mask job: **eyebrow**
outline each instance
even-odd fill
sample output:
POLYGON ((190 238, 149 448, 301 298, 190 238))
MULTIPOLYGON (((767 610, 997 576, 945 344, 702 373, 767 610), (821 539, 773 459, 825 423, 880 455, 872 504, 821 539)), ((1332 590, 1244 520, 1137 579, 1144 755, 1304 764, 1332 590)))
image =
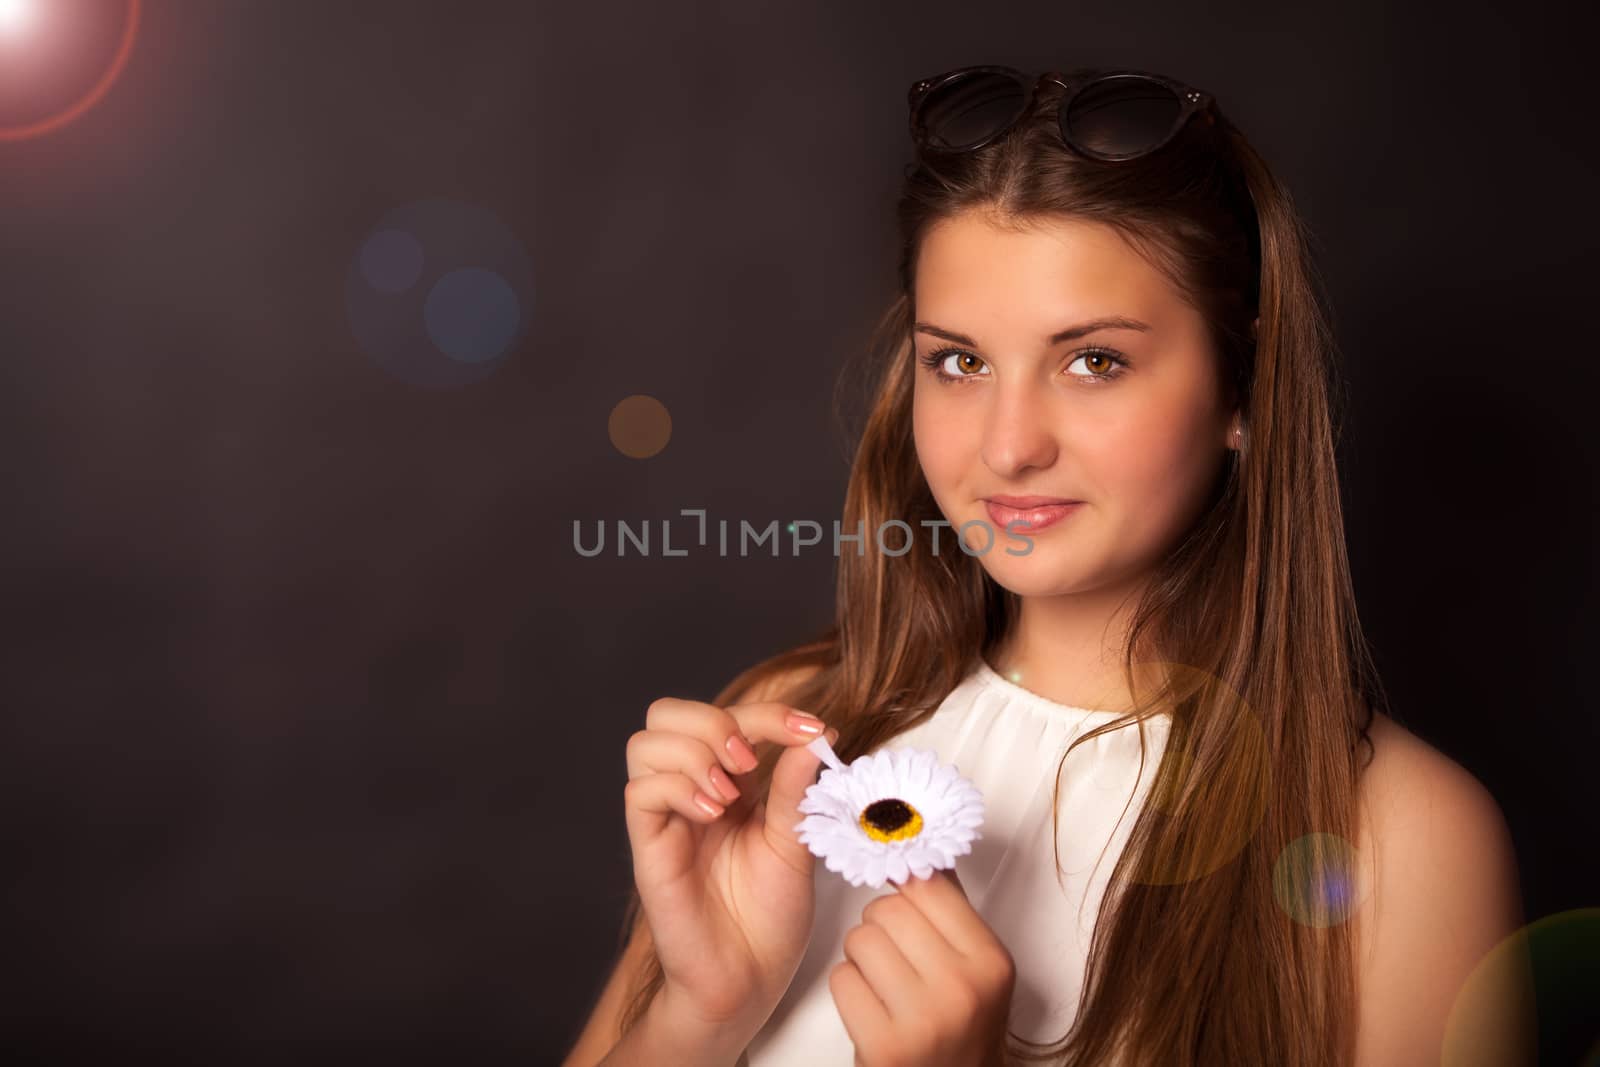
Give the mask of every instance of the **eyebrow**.
MULTIPOLYGON (((1067 341, 1071 341, 1101 330, 1120 329, 1142 331, 1148 331, 1152 328, 1142 321, 1122 316, 1109 316, 1086 321, 1053 334, 1047 340, 1047 344, 1052 346, 1067 341)), ((924 322, 916 322, 913 327, 914 331, 930 334, 955 343, 978 347, 978 342, 965 335, 924 322)))

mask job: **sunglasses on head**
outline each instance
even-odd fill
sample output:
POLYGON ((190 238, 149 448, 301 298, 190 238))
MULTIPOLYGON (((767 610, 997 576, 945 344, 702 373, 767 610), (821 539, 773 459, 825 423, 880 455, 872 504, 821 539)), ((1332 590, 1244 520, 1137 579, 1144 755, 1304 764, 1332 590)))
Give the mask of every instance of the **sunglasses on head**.
MULTIPOLYGON (((1008 66, 968 66, 915 82, 908 91, 911 134, 920 153, 932 156, 972 151, 996 141, 1028 113, 1038 89, 1051 82, 1063 89, 1056 107, 1056 124, 1063 143, 1071 150, 1094 161, 1123 162, 1151 154, 1170 142, 1191 118, 1197 115, 1209 125, 1215 122, 1215 100, 1210 94, 1163 75, 1128 69, 1047 72, 1035 79, 1008 66)), ((1246 222, 1252 263, 1260 270, 1259 221, 1252 192, 1241 176, 1236 206, 1246 222)))
POLYGON ((996 141, 1027 113, 1038 89, 1051 82, 1063 88, 1057 108, 1057 123, 1063 142, 1072 150, 1091 159, 1113 162, 1135 159, 1162 148, 1196 113, 1213 122, 1212 95, 1162 75, 1132 70, 1082 70, 1069 73, 1047 72, 1036 79, 1006 66, 982 65, 965 67, 915 82, 908 93, 912 137, 919 150, 931 154, 969 152, 996 141))

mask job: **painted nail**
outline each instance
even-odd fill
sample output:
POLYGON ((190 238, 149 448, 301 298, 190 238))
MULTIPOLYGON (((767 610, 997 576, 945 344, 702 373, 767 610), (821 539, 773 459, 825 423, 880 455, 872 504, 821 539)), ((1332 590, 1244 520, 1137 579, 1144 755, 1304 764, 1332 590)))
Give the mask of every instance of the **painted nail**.
POLYGON ((814 737, 822 733, 825 727, 822 721, 816 717, 799 711, 791 711, 786 717, 786 726, 792 732, 810 737, 814 737))
POLYGON ((740 735, 730 735, 726 743, 726 747, 735 762, 737 770, 742 773, 751 770, 758 764, 758 760, 752 748, 744 740, 740 735))
POLYGON ((695 805, 712 817, 720 816, 724 809, 718 804, 702 792, 697 790, 693 799, 695 805))
POLYGON ((731 802, 739 797, 740 793, 735 784, 721 767, 713 766, 709 772, 709 777, 712 783, 725 800, 731 802))

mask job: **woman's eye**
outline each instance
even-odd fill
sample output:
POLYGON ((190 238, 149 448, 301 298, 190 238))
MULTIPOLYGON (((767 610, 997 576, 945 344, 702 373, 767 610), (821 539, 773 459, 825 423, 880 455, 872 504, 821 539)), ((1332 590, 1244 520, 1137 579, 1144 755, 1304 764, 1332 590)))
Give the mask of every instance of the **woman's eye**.
POLYGON ((1109 350, 1103 349, 1089 349, 1079 354, 1069 365, 1069 370, 1081 362, 1090 370, 1084 374, 1072 373, 1075 377, 1108 379, 1118 377, 1125 362, 1109 350))
POLYGON ((954 377, 969 377, 978 374, 983 368, 982 359, 971 352, 958 352, 943 354, 939 361, 941 369, 946 373, 954 377))
MULTIPOLYGON (((982 358, 969 351, 955 348, 940 348, 921 357, 921 362, 932 371, 938 382, 945 383, 990 375, 982 358)), ((1106 348, 1089 348, 1078 353, 1068 366, 1068 376, 1097 381, 1108 381, 1120 376, 1127 362, 1116 353, 1106 348), (1088 369, 1086 373, 1073 372, 1070 368, 1082 362, 1088 369)))
POLYGON ((981 358, 968 351, 952 348, 943 348, 932 351, 922 358, 922 363, 931 369, 941 382, 946 382, 979 376, 984 366, 981 358))

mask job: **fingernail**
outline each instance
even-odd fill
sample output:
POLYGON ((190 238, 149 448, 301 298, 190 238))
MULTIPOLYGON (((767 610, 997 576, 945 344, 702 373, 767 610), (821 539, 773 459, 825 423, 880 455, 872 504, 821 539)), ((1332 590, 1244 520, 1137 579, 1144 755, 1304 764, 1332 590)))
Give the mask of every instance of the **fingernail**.
POLYGON ((786 717, 786 726, 792 732, 809 737, 814 737, 821 734, 825 728, 823 722, 816 717, 803 712, 791 711, 786 717))
POLYGON ((721 767, 713 766, 709 772, 709 777, 712 783, 725 800, 731 802, 739 797, 740 793, 736 786, 721 767))
POLYGON ((733 759, 738 769, 741 773, 751 770, 757 765, 758 760, 752 748, 743 738, 736 734, 730 736, 726 743, 726 747, 733 759))
POLYGON ((692 801, 702 810, 713 817, 720 816, 723 810, 722 806, 713 801, 702 792, 697 790, 692 801))

